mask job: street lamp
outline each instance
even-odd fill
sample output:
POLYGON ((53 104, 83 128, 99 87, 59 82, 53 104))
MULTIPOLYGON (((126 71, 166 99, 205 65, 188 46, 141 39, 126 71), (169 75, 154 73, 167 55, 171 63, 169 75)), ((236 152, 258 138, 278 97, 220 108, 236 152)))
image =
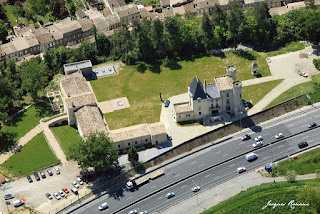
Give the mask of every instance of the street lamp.
POLYGON ((243 112, 241 110, 240 113, 240 133, 242 129, 241 122, 243 112))
MULTIPOLYGON (((197 200, 197 206, 199 204, 198 201, 198 192, 196 192, 197 200)), ((194 181, 193 179, 192 181, 195 185, 196 188, 197 186, 197 185, 194 181)))

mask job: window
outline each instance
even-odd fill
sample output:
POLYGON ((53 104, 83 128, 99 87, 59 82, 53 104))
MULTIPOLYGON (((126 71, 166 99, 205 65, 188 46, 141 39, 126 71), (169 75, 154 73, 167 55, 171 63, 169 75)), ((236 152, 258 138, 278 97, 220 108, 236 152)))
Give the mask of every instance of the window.
POLYGON ((226 97, 229 97, 229 93, 226 93, 226 97))
POLYGON ((216 108, 218 108, 219 107, 217 102, 216 104, 216 108))
POLYGON ((181 117, 181 115, 179 115, 179 120, 181 117))
POLYGON ((201 112, 199 112, 199 117, 201 114, 201 112))
POLYGON ((215 105, 211 104, 211 108, 213 108, 213 106, 215 105))
POLYGON ((213 99, 211 99, 211 103, 213 103, 213 99))
POLYGON ((202 102, 200 101, 202 100, 198 99, 198 103, 202 102))
POLYGON ((148 142, 147 138, 146 140, 145 138, 145 142, 148 142))
POLYGON ((128 143, 128 146, 130 146, 130 143, 128 143))
POLYGON ((230 111, 230 106, 226 106, 226 111, 230 111))
POLYGON ((229 103, 230 105, 230 102, 228 98, 226 101, 227 106, 229 103))
POLYGON ((135 144, 137 144, 137 141, 135 141, 135 144))
POLYGON ((118 145, 118 148, 120 148, 120 145, 118 145))
POLYGON ((199 106, 199 110, 201 110, 201 106, 199 106))

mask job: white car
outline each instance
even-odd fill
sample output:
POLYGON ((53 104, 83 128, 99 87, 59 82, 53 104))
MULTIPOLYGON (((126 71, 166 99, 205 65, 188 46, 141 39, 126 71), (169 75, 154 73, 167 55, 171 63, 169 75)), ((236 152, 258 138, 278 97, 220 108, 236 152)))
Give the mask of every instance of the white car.
POLYGON ((61 197, 65 197, 65 195, 63 191, 59 190, 58 192, 61 197))
POLYGON ((107 202, 105 202, 101 204, 98 208, 100 211, 105 209, 109 207, 108 206, 107 202))
POLYGON ((262 141, 263 139, 263 137, 261 136, 259 136, 255 138, 255 141, 262 141))
POLYGON ((57 175, 60 174, 60 170, 59 167, 56 167, 54 168, 57 175))
POLYGON ((280 138, 284 137, 282 133, 280 133, 276 135, 275 136, 276 139, 280 139, 280 138))
POLYGON ((166 198, 168 198, 168 199, 175 196, 175 193, 173 192, 169 192, 171 193, 166 194, 166 198))
POLYGON ((78 183, 81 185, 83 185, 84 184, 82 180, 80 179, 82 178, 77 178, 78 183))
POLYGON ((137 214, 137 210, 132 210, 127 214, 137 214))
POLYGON ((192 189, 193 192, 198 192, 200 189, 200 187, 198 186, 194 187, 192 189))
POLYGON ((146 211, 141 211, 143 212, 139 212, 139 214, 148 214, 148 212, 146 211))
POLYGON ((79 185, 74 181, 72 182, 71 182, 74 187, 78 189, 79 187, 79 185))
POLYGON ((58 193, 54 192, 53 194, 56 199, 59 200, 61 199, 60 195, 58 193))
POLYGON ((242 173, 242 172, 246 171, 246 168, 244 167, 241 167, 237 168, 238 173, 242 173))
POLYGON ((167 136, 168 140, 172 140, 172 138, 171 134, 167 134, 167 136))
POLYGON ((308 74, 304 72, 301 72, 300 75, 306 78, 308 77, 308 74))
POLYGON ((254 148, 259 147, 263 145, 262 141, 258 141, 259 142, 255 142, 253 145, 254 148))

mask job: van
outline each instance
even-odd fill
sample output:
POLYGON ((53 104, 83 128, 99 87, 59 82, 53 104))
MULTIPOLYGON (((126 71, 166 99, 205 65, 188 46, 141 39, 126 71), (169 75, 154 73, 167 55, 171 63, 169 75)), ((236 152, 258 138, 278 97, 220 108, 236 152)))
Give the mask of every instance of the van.
POLYGON ((71 191, 76 195, 78 195, 78 190, 76 188, 72 188, 71 191))
POLYGON ((16 207, 18 207, 24 204, 24 201, 21 200, 17 200, 13 202, 13 206, 16 207))
POLYGON ((252 161, 256 159, 257 159, 257 155, 254 153, 250 153, 246 155, 246 160, 248 161, 252 161))

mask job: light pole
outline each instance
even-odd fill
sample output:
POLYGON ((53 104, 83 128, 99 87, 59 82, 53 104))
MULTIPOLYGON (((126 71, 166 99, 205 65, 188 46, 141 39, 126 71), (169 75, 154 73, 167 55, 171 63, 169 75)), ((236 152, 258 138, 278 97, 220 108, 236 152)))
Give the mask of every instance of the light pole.
POLYGON ((240 113, 240 134, 242 129, 241 122, 243 112, 241 110, 240 113))
MULTIPOLYGON (((197 200, 197 206, 199 204, 198 201, 198 192, 196 192, 197 200)), ((192 181, 195 185, 196 188, 197 186, 196 184, 193 179, 192 181)))

